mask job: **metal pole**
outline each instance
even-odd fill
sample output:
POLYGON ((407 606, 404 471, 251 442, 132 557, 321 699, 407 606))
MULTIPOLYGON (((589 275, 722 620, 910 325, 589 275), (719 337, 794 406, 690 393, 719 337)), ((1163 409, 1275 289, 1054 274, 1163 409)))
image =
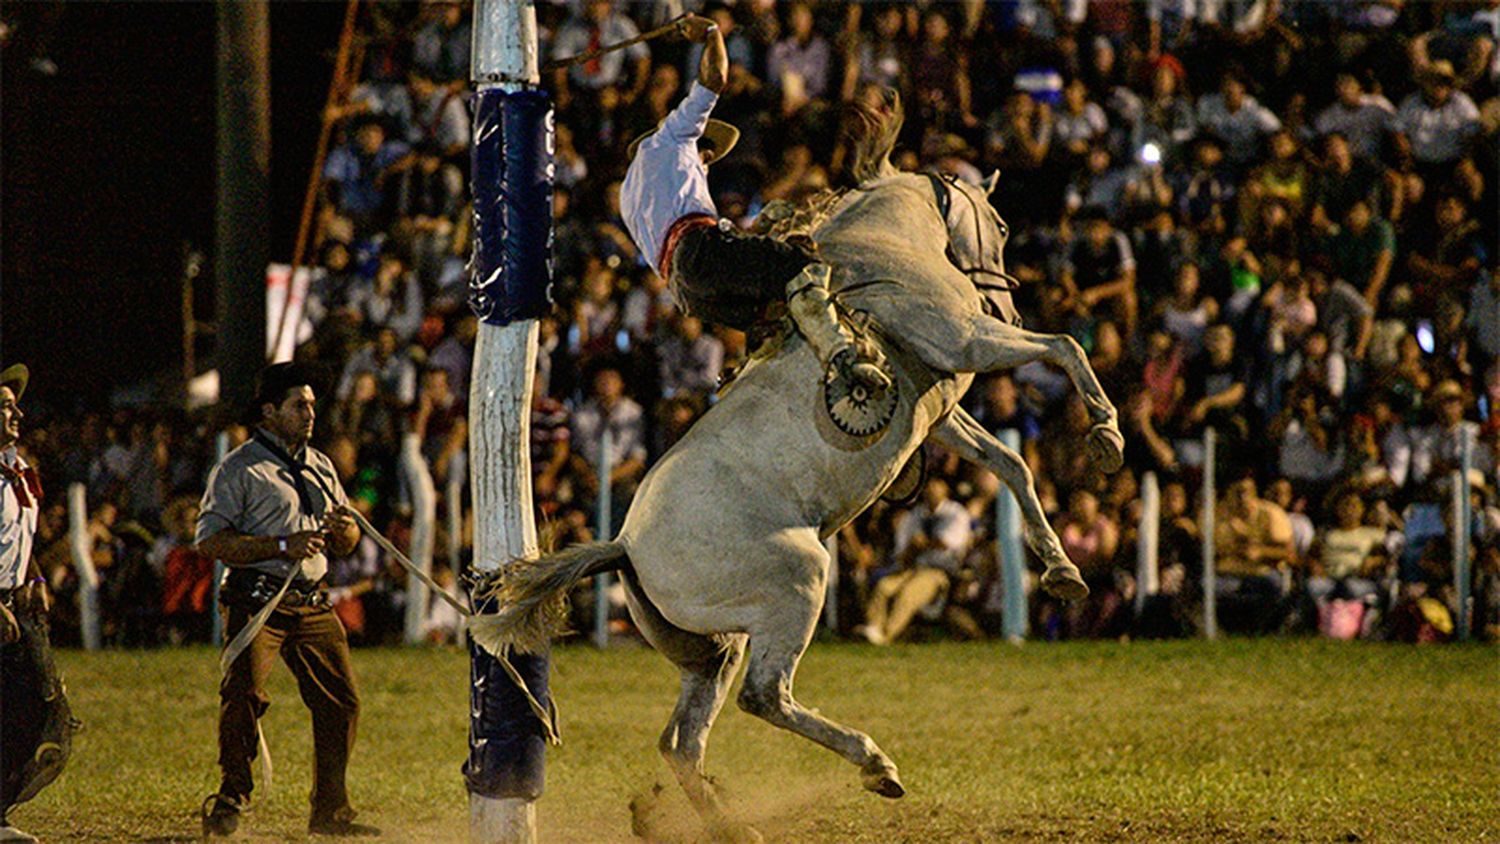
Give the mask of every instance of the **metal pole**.
MULTIPOLYGON (((471 78, 475 87, 471 184, 474 195, 474 252, 471 262, 471 305, 481 320, 475 349, 470 397, 471 504, 475 518, 474 569, 492 573, 510 560, 537 555, 529 450, 530 418, 537 354, 538 319, 549 309, 550 268, 548 258, 552 220, 552 110, 549 95, 538 87, 536 13, 530 0, 478 0, 474 3, 471 78)), ((535 802, 544 790, 545 737, 527 701, 499 662, 471 642, 469 755, 463 769, 470 807, 470 840, 476 844, 534 844, 537 839, 535 802)), ((550 703, 548 655, 515 653, 509 659, 533 696, 545 706, 550 703)), ((494 607, 480 602, 476 611, 492 611, 494 607)))
POLYGON ((839 632, 838 597, 838 590, 840 579, 840 567, 838 535, 837 530, 825 539, 825 545, 829 558, 829 564, 823 615, 825 625, 830 632, 835 633, 839 632))
MULTIPOLYGON (((612 498, 611 477, 614 466, 613 441, 606 419, 601 436, 598 474, 597 523, 598 530, 597 537, 601 542, 612 537, 612 498)), ((602 649, 609 645, 609 614, 608 591, 611 575, 607 572, 594 576, 594 625, 593 640, 595 645, 602 649)))
MULTIPOLYGON (((1027 603, 1025 592, 1025 563, 1020 510, 1018 503, 1010 489, 1002 484, 996 500, 997 524, 996 533, 1003 588, 1002 623, 1003 634, 1007 640, 1016 643, 1023 641, 1028 631, 1027 603)), ((1019 453, 1022 447, 1019 431, 1013 429, 1003 429, 998 437, 1005 446, 1019 453)))
POLYGON ((89 534, 86 489, 83 483, 72 483, 68 489, 68 504, 70 532, 70 549, 80 584, 78 599, 83 644, 86 650, 97 651, 101 644, 100 623, 98 601, 98 576, 92 558, 93 544, 89 534))
MULTIPOLYGON (((430 471, 420 449, 421 443, 417 432, 408 432, 403 436, 400 458, 401 468, 411 491, 413 508, 411 543, 408 557, 424 574, 431 575, 436 515, 436 493, 430 471)), ((419 577, 409 577, 407 583, 405 617, 405 639, 408 644, 415 644, 421 641, 421 631, 426 618, 430 597, 428 588, 419 577)))
MULTIPOLYGON (((224 644, 224 619, 220 611, 220 591, 226 568, 221 560, 215 560, 212 593, 212 643, 217 649, 224 644)), ((227 431, 221 431, 216 438, 216 455, 215 466, 222 463, 229 450, 229 435, 227 431)))
POLYGON ((217 206, 214 263, 216 279, 216 364, 220 379, 220 401, 231 408, 249 404, 256 374, 266 359, 265 277, 269 261, 270 222, 269 15, 266 0, 220 0, 217 6, 217 206))
POLYGON ((1461 428, 1460 467, 1454 477, 1454 492, 1453 509, 1454 519, 1453 554, 1455 589, 1457 595, 1458 611, 1456 634, 1459 641, 1466 641, 1470 634, 1471 573, 1470 568, 1470 537, 1472 526, 1472 506, 1469 483, 1469 478, 1472 465, 1472 436, 1469 430, 1461 428))
POLYGON ((1138 554, 1135 611, 1138 616, 1143 612, 1147 597, 1159 592, 1159 547, 1160 495, 1158 479, 1154 472, 1146 472, 1143 477, 1141 490, 1142 502, 1137 548, 1138 554))
POLYGON ((1211 640, 1218 637, 1216 597, 1215 543, 1214 538, 1216 512, 1216 430, 1210 426, 1204 432, 1204 463, 1200 525, 1202 548, 1202 578, 1204 613, 1204 635, 1211 640))

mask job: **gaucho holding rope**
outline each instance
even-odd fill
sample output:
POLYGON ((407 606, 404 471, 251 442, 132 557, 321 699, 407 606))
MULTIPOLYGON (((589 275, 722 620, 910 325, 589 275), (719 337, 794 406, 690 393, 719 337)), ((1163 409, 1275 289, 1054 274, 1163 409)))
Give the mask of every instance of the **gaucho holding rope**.
POLYGON ((829 374, 874 390, 882 390, 891 384, 877 361, 862 356, 849 331, 840 324, 829 298, 830 267, 818 261, 809 244, 742 232, 718 216, 707 182, 707 166, 727 155, 740 135, 732 125, 709 117, 728 78, 728 60, 723 38, 714 22, 699 16, 686 16, 677 25, 687 39, 705 45, 698 76, 683 101, 652 131, 633 141, 629 149, 630 164, 621 191, 621 209, 629 232, 653 269, 667 278, 677 303, 691 316, 745 331, 763 319, 769 304, 786 300, 790 316, 829 374))

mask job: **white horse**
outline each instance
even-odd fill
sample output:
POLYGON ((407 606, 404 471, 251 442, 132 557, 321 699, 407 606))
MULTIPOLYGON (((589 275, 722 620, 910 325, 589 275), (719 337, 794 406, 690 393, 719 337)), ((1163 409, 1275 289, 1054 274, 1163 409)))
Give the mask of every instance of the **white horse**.
MULTIPOLYGON (((957 405, 976 373, 1010 369, 1038 359, 1060 366, 1083 395, 1095 424, 1086 439, 1092 458, 1107 472, 1119 468, 1123 444, 1115 413, 1076 342, 1066 336, 1036 334, 988 315, 978 285, 1004 276, 1003 249, 1008 230, 986 198, 995 176, 981 190, 956 180, 896 173, 886 163, 878 176, 845 196, 813 233, 825 261, 839 268, 832 282, 846 308, 869 313, 876 341, 895 374, 900 402, 887 428, 866 438, 851 437, 830 422, 821 389, 822 367, 806 343, 792 334, 773 355, 752 361, 717 403, 645 475, 617 537, 509 566, 494 588, 501 610, 475 619, 474 639, 491 651, 540 649, 561 624, 562 595, 579 579, 611 570, 621 571, 632 617, 647 640, 681 670, 681 696, 658 745, 695 807, 718 836, 732 841, 760 840, 757 832, 729 821, 703 767, 707 736, 748 648, 748 668, 737 702, 743 710, 827 747, 858 767, 865 787, 888 798, 904 794, 895 765, 871 738, 804 707, 793 696, 793 676, 821 613, 830 562, 823 541, 875 501, 928 439, 998 474, 1020 501, 1028 544, 1046 565, 1042 587, 1065 598, 1081 598, 1088 590, 1045 519, 1026 464, 957 405)), ((1013 315, 1006 290, 993 290, 990 299, 1013 315)))

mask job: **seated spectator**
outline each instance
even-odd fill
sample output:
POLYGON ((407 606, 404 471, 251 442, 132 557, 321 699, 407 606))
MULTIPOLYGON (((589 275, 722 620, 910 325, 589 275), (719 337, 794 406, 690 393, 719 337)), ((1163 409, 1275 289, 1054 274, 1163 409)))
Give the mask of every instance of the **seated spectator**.
POLYGON ((1138 154, 1149 144, 1155 144, 1161 163, 1175 165, 1198 129, 1191 99, 1182 91, 1186 71, 1178 59, 1170 55, 1161 55, 1153 62, 1151 74, 1151 93, 1133 124, 1130 141, 1131 150, 1138 154))
POLYGON ((1456 79, 1452 63, 1446 60, 1438 60, 1419 76, 1421 91, 1411 94, 1402 101, 1395 118, 1394 127, 1398 133, 1398 148, 1412 159, 1424 181, 1434 188, 1443 182, 1444 165, 1452 165, 1463 154, 1468 142, 1480 132, 1478 109, 1468 95, 1455 87, 1456 79))
POLYGON ((620 327, 620 308, 615 298, 616 276, 613 268, 597 258, 589 258, 582 285, 582 295, 574 305, 573 322, 577 337, 569 339, 571 350, 584 360, 611 353, 616 347, 616 334, 620 327))
POLYGON ((1119 218, 1126 207, 1127 191, 1132 182, 1132 174, 1128 167, 1112 166, 1112 155, 1105 145, 1097 144, 1088 150, 1083 159, 1084 167, 1067 186, 1064 197, 1067 210, 1078 213, 1077 223, 1086 222, 1082 215, 1085 210, 1093 214, 1095 209, 1109 219, 1119 218))
POLYGON ((397 408, 405 408, 416 400, 417 375, 415 366, 406 353, 400 350, 396 331, 385 327, 377 333, 375 342, 354 355, 345 367, 336 394, 341 400, 349 397, 354 390, 356 376, 362 373, 371 373, 375 378, 379 399, 388 405, 397 408))
POLYGON ((935 6, 927 8, 922 18, 922 38, 913 49, 911 66, 912 104, 907 107, 909 116, 923 131, 953 132, 975 127, 979 124, 971 110, 971 93, 967 52, 958 48, 952 37, 952 26, 944 10, 935 6))
POLYGON ((1313 194, 1310 222, 1316 231, 1326 236, 1332 234, 1337 227, 1337 223, 1344 220, 1353 202, 1363 201, 1371 208, 1381 208, 1382 172, 1370 160, 1356 157, 1349 141, 1343 134, 1331 133, 1324 140, 1324 157, 1313 194))
POLYGON ((1098 638, 1116 636, 1124 632, 1123 598, 1114 563, 1119 541, 1119 527, 1114 519, 1100 511, 1098 499, 1088 490, 1075 490, 1070 494, 1068 511, 1058 518, 1054 527, 1069 559, 1077 565, 1090 589, 1089 598, 1066 607, 1067 634, 1071 638, 1098 638))
POLYGON ((1360 361, 1364 359, 1373 328, 1375 311, 1356 288, 1344 279, 1329 280, 1328 275, 1316 270, 1306 272, 1310 293, 1318 314, 1318 330, 1327 337, 1330 353, 1344 356, 1349 360, 1360 361))
POLYGON ((1248 423, 1245 416, 1246 380, 1246 359, 1236 357, 1235 333, 1228 325, 1218 324, 1209 328, 1205 335, 1205 356, 1189 368, 1184 401, 1186 430, 1198 434, 1206 427, 1215 427, 1221 436, 1244 437, 1248 432, 1248 423))
MULTIPOLYGON (((1344 140, 1344 147, 1366 161, 1380 160, 1384 139, 1393 126, 1395 110, 1383 96, 1366 94, 1355 74, 1346 71, 1338 74, 1335 80, 1336 101, 1317 114, 1313 125, 1319 135, 1330 139, 1334 134, 1344 140)), ((1340 219, 1340 214, 1334 213, 1332 219, 1340 219)))
POLYGON ((641 283, 631 289, 625 298, 621 325, 629 334, 633 345, 655 347, 668 336, 677 313, 676 305, 665 278, 656 273, 647 272, 641 283))
POLYGON ((1443 480, 1459 467, 1464 438, 1474 443, 1474 467, 1483 472, 1488 470, 1486 453, 1478 447, 1480 431, 1478 423, 1465 419, 1465 390, 1454 380, 1445 380, 1432 391, 1431 404, 1435 410, 1435 418, 1432 424, 1417 431, 1413 437, 1411 480, 1418 484, 1443 480))
MULTIPOLYGON (((553 86, 559 111, 567 111, 571 107, 575 89, 597 98, 606 91, 617 92, 624 106, 633 103, 645 87, 650 71, 651 50, 646 43, 640 42, 621 50, 606 53, 591 61, 577 63, 554 71, 553 86), (628 60, 630 85, 624 86, 628 60)), ((582 14, 569 19, 553 40, 550 53, 553 59, 569 58, 599 47, 629 41, 640 34, 634 22, 622 11, 617 11, 612 0, 588 0, 578 5, 582 14)))
POLYGON ((1135 263, 1128 239, 1116 230, 1102 209, 1091 206, 1078 214, 1081 234, 1069 248, 1061 276, 1062 284, 1073 298, 1075 308, 1083 316, 1096 316, 1110 312, 1123 323, 1126 335, 1134 337, 1138 306, 1135 288, 1135 263))
POLYGON ((1198 100, 1196 115, 1200 131, 1211 133, 1225 141, 1228 162, 1241 169, 1250 164, 1259 156, 1263 139, 1281 128, 1281 120, 1248 93, 1246 79, 1239 70, 1230 70, 1223 75, 1219 93, 1205 95, 1198 100))
POLYGON ((924 485, 921 504, 899 517, 896 527, 895 557, 902 570, 879 579, 866 607, 866 623, 855 631, 873 644, 886 645, 898 639, 920 611, 945 597, 971 542, 971 518, 963 505, 951 498, 947 482, 934 476, 924 485))
POLYGON ((1321 617, 1327 613, 1326 607, 1334 600, 1358 601, 1367 604, 1363 612, 1369 612, 1378 602, 1380 584, 1388 564, 1384 546, 1386 532, 1383 528, 1364 524, 1365 506, 1358 493, 1348 492, 1340 496, 1335 507, 1336 523, 1319 531, 1314 549, 1313 563, 1306 587, 1307 594, 1321 617))
POLYGON ((706 397, 717 389, 724 353, 723 346, 715 336, 704 332, 702 321, 694 317, 680 316, 676 321, 676 330, 659 348, 659 360, 662 394, 669 398, 681 393, 706 397))
POLYGON ((374 278, 358 282, 350 294, 349 308, 358 314, 368 328, 393 331, 399 342, 410 342, 420 329, 425 314, 421 287, 414 273, 410 271, 406 259, 389 247, 382 252, 374 278))
POLYGON ((1459 297, 1471 288, 1481 269, 1489 263, 1490 257, 1480 222, 1471 218, 1464 198, 1455 194, 1447 194, 1438 199, 1434 209, 1436 226, 1428 243, 1411 250, 1406 266, 1416 286, 1420 299, 1431 302, 1443 295, 1459 297))
POLYGON ((455 393, 450 387, 448 371, 439 367, 429 367, 423 372, 417 401, 412 416, 411 430, 420 438, 422 452, 427 461, 435 483, 442 487, 467 446, 468 433, 467 418, 467 399, 455 393))
POLYGON ((1149 333, 1146 343, 1146 358, 1141 372, 1142 391, 1147 407, 1146 411, 1154 423, 1167 423, 1174 415, 1186 389, 1183 376, 1187 359, 1182 345, 1175 343, 1164 331, 1156 330, 1149 333))
POLYGON ((1200 291, 1200 269, 1195 263, 1184 263, 1176 272, 1174 289, 1172 298, 1162 302, 1157 309, 1157 316, 1166 333, 1180 348, 1187 358, 1195 357, 1202 348, 1204 338, 1209 326, 1216 322, 1219 314, 1218 301, 1200 291))
POLYGON ((1290 130, 1283 128, 1270 133, 1269 140, 1270 159, 1252 169, 1240 197, 1247 204, 1240 214, 1243 219, 1256 219, 1259 215, 1259 206, 1269 202, 1280 202, 1293 222, 1300 221, 1312 197, 1314 186, 1314 173, 1304 157, 1303 152, 1296 138, 1290 130))
MULTIPOLYGON (((1472 285, 1467 316, 1468 323, 1473 332, 1479 353, 1493 363, 1500 359, 1500 267, 1482 271, 1478 280, 1472 285)), ((1491 403, 1492 413, 1498 405, 1491 403)))
POLYGON ((1194 141, 1192 147, 1192 166, 1179 172, 1174 189, 1180 215, 1191 230, 1204 237, 1221 236, 1227 231, 1234 216, 1234 204, 1237 188, 1224 163, 1224 142, 1215 136, 1201 133, 1194 141))
POLYGON ((214 561, 198 552, 194 542, 194 534, 198 511, 198 501, 190 496, 183 496, 170 503, 162 517, 167 547, 160 565, 162 573, 162 597, 161 610, 167 641, 173 645, 188 642, 209 642, 212 624, 214 561))
POLYGON ((352 219, 360 236, 366 236, 381 229, 385 221, 386 196, 383 187, 386 172, 407 155, 409 149, 404 142, 387 139, 385 127, 373 115, 355 118, 348 128, 349 141, 333 149, 329 154, 323 170, 324 188, 333 205, 342 214, 352 219))
POLYGON ((1087 87, 1082 78, 1075 77, 1064 87, 1062 108, 1054 115, 1054 140, 1058 143, 1058 151, 1078 159, 1083 158, 1096 143, 1105 139, 1109 129, 1107 118, 1103 109, 1096 103, 1089 101, 1087 87))
POLYGON ((811 6, 804 2, 790 4, 787 14, 787 35, 772 46, 767 57, 767 74, 772 85, 781 89, 785 101, 792 100, 796 107, 784 106, 784 113, 792 114, 806 101, 826 98, 829 93, 829 75, 831 52, 828 42, 814 31, 814 20, 811 6))
POLYGON ((1344 226, 1327 245, 1335 277, 1346 281, 1361 291, 1368 303, 1378 306, 1393 263, 1396 244, 1394 229, 1388 221, 1378 217, 1369 202, 1363 199, 1352 202, 1344 219, 1344 226))
POLYGON ((1292 530, 1286 512, 1273 503, 1258 496, 1254 477, 1245 477, 1229 486, 1217 509, 1215 527, 1215 549, 1216 593, 1220 599, 1221 617, 1229 628, 1231 618, 1243 611, 1241 618, 1235 619, 1251 632, 1271 632, 1280 623, 1288 567, 1293 557, 1292 530), (1230 602, 1238 603, 1238 607, 1225 606, 1230 602))
MULTIPOLYGON (((903 22, 903 11, 895 5, 886 5, 875 10, 873 32, 858 34, 856 43, 846 54, 841 99, 846 102, 851 101, 862 86, 871 85, 904 92, 909 90, 909 49, 902 36, 903 22)), ((721 26, 728 48, 730 31, 721 26)), ((731 63, 736 60, 731 49, 731 63)), ((738 63, 750 64, 746 58, 738 63)), ((689 67, 697 68, 696 63, 690 63, 689 67)))
POLYGON ((612 524, 620 524, 646 467, 647 451, 644 413, 640 405, 625 394, 625 383, 619 370, 610 364, 599 366, 593 378, 591 396, 573 413, 569 443, 574 476, 591 502, 597 498, 605 436, 609 438, 610 467, 608 473, 614 511, 612 524))
POLYGON ((440 84, 465 85, 470 73, 471 24, 463 3, 456 0, 440 0, 424 4, 423 15, 425 22, 413 37, 411 61, 413 66, 440 84))
POLYGON ((1320 400, 1320 390, 1302 386, 1292 390, 1288 395, 1285 408, 1271 421, 1268 432, 1272 441, 1279 445, 1279 465, 1281 473, 1307 487, 1326 491, 1344 467, 1346 453, 1337 415, 1330 405, 1320 400))

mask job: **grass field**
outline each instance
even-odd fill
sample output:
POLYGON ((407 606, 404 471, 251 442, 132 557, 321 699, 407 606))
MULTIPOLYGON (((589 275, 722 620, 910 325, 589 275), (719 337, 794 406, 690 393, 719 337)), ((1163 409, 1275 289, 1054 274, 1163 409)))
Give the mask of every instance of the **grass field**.
MULTIPOLYGON (((1254 641, 1044 645, 934 644, 883 649, 843 644, 815 644, 797 679, 800 700, 872 735, 899 764, 909 795, 892 802, 862 791, 855 769, 823 750, 728 707, 713 735, 708 762, 738 809, 773 842, 1230 841, 1500 842, 1500 650, 1476 647, 1412 647, 1262 640, 1254 641)), ((197 836, 196 806, 215 787, 216 654, 197 650, 58 654, 76 711, 86 722, 65 775, 11 818, 46 841, 188 842, 197 836)), ((554 680, 565 744, 549 754, 548 791, 539 806, 544 843, 630 841, 628 801, 661 781, 665 812, 683 842, 695 840, 697 826, 653 744, 675 699, 676 674, 649 650, 564 647, 554 657, 554 680)), ((365 703, 350 785, 361 819, 383 826, 392 842, 463 841, 466 800, 458 770, 466 748, 466 657, 460 651, 377 650, 354 654, 365 703)), ((307 715, 285 670, 278 674, 265 727, 278 771, 274 788, 247 818, 239 840, 277 842, 304 839, 311 744, 307 715)))

